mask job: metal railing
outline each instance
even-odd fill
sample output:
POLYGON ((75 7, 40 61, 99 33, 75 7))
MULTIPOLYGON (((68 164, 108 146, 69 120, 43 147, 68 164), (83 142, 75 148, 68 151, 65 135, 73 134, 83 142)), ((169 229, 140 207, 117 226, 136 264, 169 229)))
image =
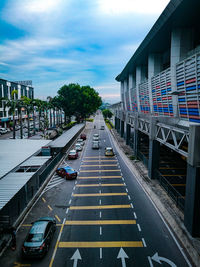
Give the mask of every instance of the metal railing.
POLYGON ((159 182, 160 184, 171 198, 176 204, 177 207, 184 211, 184 209, 185 201, 184 196, 181 195, 168 181, 158 170, 155 170, 155 178, 160 181, 159 182))

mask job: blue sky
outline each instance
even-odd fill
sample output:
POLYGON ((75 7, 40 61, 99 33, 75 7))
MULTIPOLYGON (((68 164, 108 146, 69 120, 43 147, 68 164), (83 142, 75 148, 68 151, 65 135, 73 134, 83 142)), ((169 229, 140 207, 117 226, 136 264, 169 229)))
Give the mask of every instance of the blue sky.
POLYGON ((110 103, 114 103, 120 100, 119 92, 120 84, 115 81, 115 77, 121 72, 125 65, 155 22, 170 0, 0 0, 0 78, 13 81, 20 80, 32 80, 35 91, 35 97, 44 99, 48 96, 55 96, 58 90, 62 85, 70 83, 78 83, 81 85, 89 85, 97 90, 102 98, 110 103))

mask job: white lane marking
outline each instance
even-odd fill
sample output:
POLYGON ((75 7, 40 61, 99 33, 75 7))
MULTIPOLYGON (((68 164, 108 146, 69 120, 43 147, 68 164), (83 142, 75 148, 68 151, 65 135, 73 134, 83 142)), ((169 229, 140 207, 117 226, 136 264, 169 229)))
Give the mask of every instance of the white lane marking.
POLYGON ((102 248, 100 248, 100 259, 102 259, 102 248))
POLYGON ((138 230, 141 231, 141 228, 139 224, 137 224, 138 230))
POLYGON ((100 198, 99 203, 100 206, 102 202, 100 198))
POLYGON ((124 186, 126 186, 126 183, 124 181, 124 186))
POLYGON ((75 185, 73 188, 73 192, 75 189, 75 185))
POLYGON ((130 194, 129 196, 128 194, 128 199, 131 200, 130 194))
POLYGON ((102 216, 102 212, 100 211, 99 217, 101 218, 102 216))
POLYGON ((102 235, 102 227, 100 225, 100 235, 102 235))
POLYGON ((69 206, 71 203, 71 198, 69 201, 69 206))
POLYGON ((137 219, 137 216, 135 212, 132 214, 134 214, 134 218, 137 219))
POLYGON ((124 178, 122 177, 123 182, 124 180, 124 178))
MULTIPOLYGON (((124 155, 121 155, 121 160, 122 160, 133 175, 134 176, 136 181, 141 187, 145 193, 148 198, 151 202, 154 207, 162 220, 164 224, 168 230, 170 234, 177 246, 180 252, 183 256, 189 267, 192 267, 189 260, 188 259, 182 248, 178 242, 174 234, 170 228, 169 227, 165 220, 165 219, 154 202, 153 201, 149 194, 146 190, 142 184, 136 177, 137 176, 133 174, 133 170, 129 167, 130 163, 129 164, 127 157, 126 159, 124 155)), ((121 150, 120 152, 119 146, 115 140, 114 141, 114 137, 111 138, 111 134, 108 130, 107 132, 109 136, 110 141, 113 146, 118 152, 120 156, 121 150)), ((117 157, 118 159, 118 156, 117 157)))
POLYGON ((144 247, 147 247, 146 243, 143 237, 142 240, 144 247))
POLYGON ((69 210, 69 208, 67 208, 66 213, 67 214, 69 210))
POLYGON ((128 194, 128 189, 126 187, 126 191, 128 194))
POLYGON ((131 202, 130 204, 133 210, 133 204, 131 202))
POLYGON ((100 195, 101 194, 101 190, 99 190, 100 195))
POLYGON ((77 181, 75 181, 75 186, 77 183, 77 181))
POLYGON ((148 256, 148 260, 149 260, 150 267, 154 267, 150 256, 148 256))

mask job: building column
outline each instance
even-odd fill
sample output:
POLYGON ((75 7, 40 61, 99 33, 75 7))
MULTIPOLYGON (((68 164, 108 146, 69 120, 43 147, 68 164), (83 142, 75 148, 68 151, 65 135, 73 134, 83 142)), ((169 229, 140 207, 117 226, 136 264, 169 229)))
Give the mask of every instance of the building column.
POLYGON ((149 54, 148 59, 148 83, 149 97, 150 109, 151 115, 154 111, 153 106, 152 89, 151 78, 156 75, 156 74, 161 72, 162 68, 162 59, 160 54, 149 54))
POLYGON ((131 128, 130 124, 126 123, 126 145, 129 145, 130 143, 131 129, 131 128))
POLYGON ((134 155, 137 159, 138 151, 138 138, 139 140, 138 135, 139 135, 138 131, 139 133, 138 128, 138 116, 135 116, 134 123, 134 129, 133 144, 134 155))
POLYGON ((124 136, 124 122, 125 121, 121 120, 120 131, 122 139, 124 136))
POLYGON ((159 142, 155 140, 156 126, 156 118, 152 117, 151 116, 150 125, 149 143, 149 152, 148 169, 148 174, 151 179, 153 179, 155 178, 154 173, 155 170, 159 168, 159 164, 160 150, 160 144, 159 142))
POLYGON ((188 150, 187 169, 186 192, 185 202, 184 219, 184 223, 187 229, 193 237, 200 237, 200 227, 199 229, 200 221, 200 197, 199 199, 200 193, 200 156, 199 152, 200 142, 200 126, 192 125, 190 126, 189 135, 189 145, 188 150))
MULTIPOLYGON (((194 39, 193 34, 193 30, 189 28, 176 28, 172 30, 171 37, 171 48, 170 59, 171 79, 171 83, 172 93, 177 90, 176 75, 176 64, 183 59, 192 48, 193 40, 194 39)), ((176 95, 172 95, 172 102, 174 114, 175 117, 179 116, 178 115, 178 96, 176 95)))

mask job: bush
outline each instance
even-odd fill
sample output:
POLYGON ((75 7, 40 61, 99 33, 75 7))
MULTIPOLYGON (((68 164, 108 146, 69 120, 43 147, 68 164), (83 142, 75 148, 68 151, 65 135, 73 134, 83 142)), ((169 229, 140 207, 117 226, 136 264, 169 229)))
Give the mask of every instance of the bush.
POLYGON ((86 117, 86 121, 91 122, 95 121, 93 120, 95 119, 87 118, 86 117))
POLYGON ((76 123, 77 122, 73 121, 69 123, 62 126, 63 131, 64 130, 67 130, 74 126, 76 123))

